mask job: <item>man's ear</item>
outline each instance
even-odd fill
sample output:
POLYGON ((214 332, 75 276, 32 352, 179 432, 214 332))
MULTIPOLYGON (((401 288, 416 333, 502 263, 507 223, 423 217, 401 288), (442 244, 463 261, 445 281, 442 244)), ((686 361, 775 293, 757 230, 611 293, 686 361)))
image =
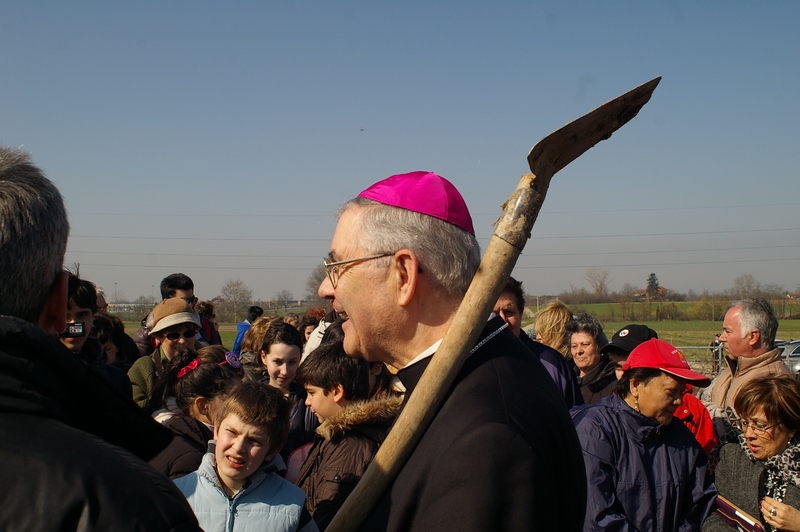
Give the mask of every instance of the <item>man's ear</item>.
POLYGON ((418 259, 413 251, 406 249, 402 249, 393 256, 391 265, 397 277, 397 291, 398 303, 402 306, 408 305, 412 300, 416 290, 421 270, 418 259))
POLYGON ((759 346, 761 341, 760 338, 760 333, 758 330, 754 330, 749 333, 748 334, 748 344, 753 347, 755 347, 759 346))
POLYGON ((66 327, 67 299, 68 287, 68 272, 61 272, 56 276, 44 306, 39 316, 37 324, 40 328, 50 333, 60 333, 64 331, 66 327))
POLYGON ((345 397, 344 389, 341 384, 337 384, 330 393, 332 394, 333 401, 338 405, 345 397))

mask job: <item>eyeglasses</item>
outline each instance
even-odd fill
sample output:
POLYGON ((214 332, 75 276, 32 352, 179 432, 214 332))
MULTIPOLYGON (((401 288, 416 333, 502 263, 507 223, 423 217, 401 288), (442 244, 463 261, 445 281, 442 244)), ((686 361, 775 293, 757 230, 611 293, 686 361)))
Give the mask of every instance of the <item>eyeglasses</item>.
POLYGON ((179 332, 170 332, 165 335, 168 340, 175 341, 182 337, 186 339, 194 338, 197 332, 190 330, 188 330, 181 333, 179 332))
POLYGON ((322 260, 329 280, 333 288, 336 288, 339 278, 341 274, 339 266, 352 263, 376 259, 394 255, 394 252, 390 253, 385 253, 364 257, 331 262, 327 258, 322 260))
POLYGON ((182 298, 186 303, 190 305, 194 305, 198 302, 198 298, 196 296, 192 296, 190 297, 184 297, 182 298))
POLYGON ((752 428, 753 432, 758 436, 763 436, 768 433, 769 430, 781 424, 779 423, 774 424, 769 426, 750 420, 740 419, 737 423, 738 428, 744 433, 746 432, 748 428, 752 428))

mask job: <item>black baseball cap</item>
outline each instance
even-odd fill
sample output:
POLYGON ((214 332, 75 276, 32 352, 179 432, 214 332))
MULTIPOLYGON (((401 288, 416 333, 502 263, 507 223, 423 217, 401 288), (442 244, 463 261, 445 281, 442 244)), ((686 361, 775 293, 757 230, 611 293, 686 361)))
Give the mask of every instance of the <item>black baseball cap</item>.
POLYGON ((658 338, 657 333, 652 329, 644 325, 636 324, 629 324, 622 328, 613 335, 609 343, 601 348, 599 352, 604 353, 614 348, 624 351, 627 355, 635 348, 642 343, 653 338, 658 338))

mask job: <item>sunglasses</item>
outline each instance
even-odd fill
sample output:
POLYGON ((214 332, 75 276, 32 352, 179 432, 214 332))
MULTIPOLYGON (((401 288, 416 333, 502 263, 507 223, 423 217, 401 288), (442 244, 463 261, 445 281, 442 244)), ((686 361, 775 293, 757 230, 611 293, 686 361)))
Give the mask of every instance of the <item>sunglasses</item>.
POLYGON ((174 341, 178 340, 181 336, 186 339, 194 338, 197 332, 188 330, 183 332, 170 332, 165 335, 168 340, 174 341))

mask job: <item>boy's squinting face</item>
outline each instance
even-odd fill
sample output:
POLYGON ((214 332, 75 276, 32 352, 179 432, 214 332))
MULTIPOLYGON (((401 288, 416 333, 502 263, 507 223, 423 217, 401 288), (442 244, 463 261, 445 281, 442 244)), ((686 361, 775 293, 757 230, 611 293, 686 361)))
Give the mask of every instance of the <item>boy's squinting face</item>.
POLYGON ((232 413, 226 416, 224 420, 215 428, 214 435, 216 443, 215 450, 216 469, 221 482, 230 490, 232 494, 238 492, 248 479, 264 462, 273 458, 276 453, 268 456, 270 448, 268 434, 263 428, 250 424, 242 422, 238 415, 232 413))
POLYGON ((310 385, 306 385, 307 396, 304 404, 309 407, 321 423, 334 414, 341 408, 335 401, 333 393, 328 393, 321 387, 310 385))
POLYGON ((269 376, 269 384, 285 392, 289 391, 291 383, 294 379, 301 357, 301 351, 297 346, 280 343, 269 345, 269 353, 261 352, 262 360, 269 376))

